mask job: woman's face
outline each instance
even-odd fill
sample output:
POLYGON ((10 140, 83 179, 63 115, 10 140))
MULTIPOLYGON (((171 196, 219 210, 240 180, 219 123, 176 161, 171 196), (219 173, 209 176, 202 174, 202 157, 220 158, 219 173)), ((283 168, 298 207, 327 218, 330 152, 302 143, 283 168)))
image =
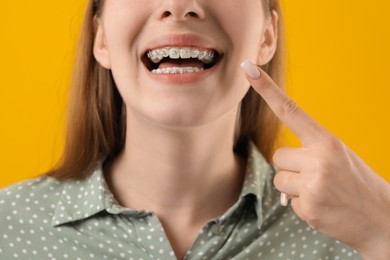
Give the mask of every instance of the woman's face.
POLYGON ((266 20, 261 0, 161 0, 106 0, 102 15, 98 20, 98 28, 95 41, 94 52, 96 58, 101 65, 111 70, 117 86, 129 113, 153 123, 169 127, 181 127, 198 126, 215 120, 227 112, 237 107, 249 88, 249 85, 238 67, 245 57, 264 65, 272 58, 276 44, 271 18, 266 20))

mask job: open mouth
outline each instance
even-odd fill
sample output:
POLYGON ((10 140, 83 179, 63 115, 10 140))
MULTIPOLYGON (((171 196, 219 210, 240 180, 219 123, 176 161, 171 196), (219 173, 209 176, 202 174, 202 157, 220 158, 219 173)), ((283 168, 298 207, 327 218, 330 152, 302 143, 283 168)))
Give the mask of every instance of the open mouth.
POLYGON ((203 49, 192 47, 165 47, 146 51, 142 57, 142 61, 148 70, 155 74, 177 74, 194 73, 212 68, 220 61, 222 55, 215 50, 209 49, 203 49))

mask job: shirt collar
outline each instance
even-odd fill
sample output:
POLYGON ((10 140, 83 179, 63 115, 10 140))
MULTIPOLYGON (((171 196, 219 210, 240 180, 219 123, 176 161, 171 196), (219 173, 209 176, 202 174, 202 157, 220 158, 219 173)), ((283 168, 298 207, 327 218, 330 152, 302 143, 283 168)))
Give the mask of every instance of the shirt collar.
POLYGON ((105 190, 103 185, 101 169, 98 169, 89 177, 85 179, 76 181, 72 180, 65 181, 62 186, 63 188, 62 193, 54 213, 52 220, 52 225, 55 226, 87 218, 104 210, 104 206, 105 190))
POLYGON ((137 216, 147 214, 147 212, 132 210, 122 207, 117 203, 108 187, 104 177, 102 167, 99 165, 91 176, 83 180, 70 180, 64 182, 61 196, 56 206, 52 220, 52 225, 56 226, 89 218, 103 211, 113 214, 131 214, 137 216))
MULTIPOLYGON (((56 226, 89 218, 103 211, 113 214, 125 214, 137 216, 143 216, 149 214, 148 212, 128 209, 120 206, 114 198, 106 183, 101 165, 99 165, 91 176, 83 180, 71 180, 63 182, 63 188, 61 197, 55 209, 51 225, 56 226)), ((254 204, 258 219, 259 229, 262 224, 264 219, 268 214, 265 206, 272 204, 270 196, 273 189, 272 180, 275 169, 266 160, 251 141, 249 148, 246 173, 240 197, 240 201, 250 196, 255 197, 254 204)), ((230 214, 234 207, 224 215, 230 214)))
MULTIPOLYGON (((243 198, 251 196, 255 198, 253 201, 258 220, 258 224, 259 230, 265 221, 269 217, 271 213, 275 208, 271 209, 270 210, 269 205, 275 205, 274 201, 275 199, 275 189, 273 185, 273 180, 275 169, 271 164, 270 165, 260 152, 254 143, 250 142, 249 144, 246 173, 240 198, 243 198)), ((276 205, 280 205, 277 202, 276 205)))

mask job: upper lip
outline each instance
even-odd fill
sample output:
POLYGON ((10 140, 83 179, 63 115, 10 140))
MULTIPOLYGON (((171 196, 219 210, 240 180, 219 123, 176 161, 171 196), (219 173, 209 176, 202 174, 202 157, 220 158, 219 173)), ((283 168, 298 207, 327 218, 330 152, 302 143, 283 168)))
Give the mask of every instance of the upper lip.
POLYGON ((142 54, 144 54, 151 50, 158 49, 166 47, 190 47, 203 49, 207 49, 215 51, 219 54, 221 54, 221 50, 216 47, 216 43, 211 40, 198 35, 190 34, 169 34, 167 35, 162 35, 157 37, 153 39, 147 44, 145 49, 142 54))

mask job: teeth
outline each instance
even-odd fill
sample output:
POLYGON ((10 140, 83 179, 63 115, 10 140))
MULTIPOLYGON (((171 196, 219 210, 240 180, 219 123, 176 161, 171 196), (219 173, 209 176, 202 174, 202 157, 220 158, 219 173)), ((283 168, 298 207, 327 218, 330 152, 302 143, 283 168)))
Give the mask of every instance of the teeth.
POLYGON ((159 74, 181 74, 197 72, 203 70, 202 68, 194 67, 167 67, 169 68, 156 69, 152 70, 152 73, 159 74))
POLYGON ((160 52, 158 50, 154 50, 150 53, 150 57, 148 52, 148 57, 153 61, 151 62, 157 63, 163 59, 161 58, 160 57, 160 52))
POLYGON ((191 52, 189 48, 184 48, 180 49, 180 58, 183 59, 187 59, 191 58, 191 52))
POLYGON ((214 54, 215 56, 214 52, 205 51, 201 51, 199 55, 198 54, 198 59, 203 62, 207 64, 211 63, 214 59, 214 54))
POLYGON ((169 49, 167 48, 163 49, 161 49, 162 56, 165 58, 169 56, 169 49))
POLYGON ((212 63, 214 60, 215 56, 215 52, 210 50, 195 49, 191 49, 187 47, 180 48, 178 47, 174 47, 172 48, 165 48, 153 50, 148 52, 147 56, 152 62, 157 64, 157 63, 161 62, 162 59, 168 57, 172 59, 180 59, 178 58, 185 59, 196 58, 206 64, 212 63))
POLYGON ((191 54, 191 58, 197 58, 200 53, 200 50, 194 49, 196 50, 192 50, 191 54))
POLYGON ((172 59, 179 59, 180 57, 180 49, 178 48, 171 48, 169 53, 169 57, 172 59))
POLYGON ((207 52, 203 50, 199 53, 198 58, 200 60, 204 59, 207 55, 207 52))

